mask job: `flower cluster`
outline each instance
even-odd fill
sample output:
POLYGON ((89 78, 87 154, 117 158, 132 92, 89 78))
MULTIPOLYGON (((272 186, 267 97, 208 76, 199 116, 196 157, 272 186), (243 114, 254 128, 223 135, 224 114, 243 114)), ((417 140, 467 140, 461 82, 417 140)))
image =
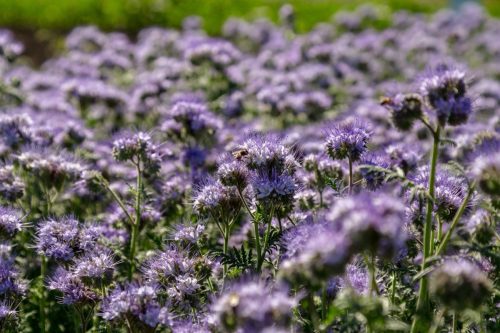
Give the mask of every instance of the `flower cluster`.
POLYGON ((207 333, 334 332, 441 331, 450 326, 476 332, 498 331, 498 222, 500 218, 500 148, 498 111, 500 107, 499 22, 474 5, 453 12, 444 10, 430 16, 362 7, 353 12, 341 12, 307 32, 301 32, 299 12, 288 4, 279 11, 280 22, 227 20, 219 37, 209 37, 199 17, 186 17, 181 29, 146 28, 133 37, 119 32, 104 32, 95 27, 78 27, 69 34, 60 53, 34 68, 14 34, 0 29, 0 332, 200 332, 207 333))

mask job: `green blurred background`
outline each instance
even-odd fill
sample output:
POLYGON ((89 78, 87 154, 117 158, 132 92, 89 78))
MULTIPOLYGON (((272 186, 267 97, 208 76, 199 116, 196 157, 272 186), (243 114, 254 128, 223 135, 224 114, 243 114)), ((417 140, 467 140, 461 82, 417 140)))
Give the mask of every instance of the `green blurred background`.
MULTIPOLYGON (((7 27, 18 30, 35 30, 40 28, 61 31, 66 31, 77 25, 88 24, 94 24, 106 30, 121 30, 133 32, 146 26, 155 25, 178 27, 186 15, 198 15, 204 18, 204 28, 211 33, 217 33, 225 19, 231 16, 245 17, 249 19, 263 16, 276 19, 279 7, 286 3, 293 4, 297 14, 297 26, 300 32, 308 29, 318 22, 328 20, 334 12, 344 9, 351 10, 364 3, 372 3, 384 5, 391 10, 407 9, 412 11, 431 12, 449 5, 450 0, 389 0, 385 1, 377 0, 371 1, 349 0, 290 0, 286 1, 274 0, 0 0, 0 26, 7 27)), ((500 15, 500 0, 483 0, 482 2, 492 15, 500 15)))
MULTIPOLYGON (((75 26, 93 24, 106 31, 117 30, 126 32, 132 35, 142 28, 153 25, 169 27, 180 27, 183 19, 190 15, 202 16, 204 29, 213 35, 219 33, 225 20, 230 17, 241 17, 247 19, 265 17, 277 21, 279 9, 282 5, 288 3, 294 6, 296 13, 296 27, 299 32, 307 31, 319 22, 330 20, 333 14, 340 10, 352 10, 360 5, 368 3, 382 6, 382 10, 387 13, 403 9, 411 11, 429 13, 465 0, 374 0, 370 1, 350 0, 186 0, 0 0, 0 27, 11 28, 26 47, 26 53, 37 63, 51 55, 60 45, 61 37, 75 26)), ((500 0, 480 0, 491 15, 500 16, 500 0)))

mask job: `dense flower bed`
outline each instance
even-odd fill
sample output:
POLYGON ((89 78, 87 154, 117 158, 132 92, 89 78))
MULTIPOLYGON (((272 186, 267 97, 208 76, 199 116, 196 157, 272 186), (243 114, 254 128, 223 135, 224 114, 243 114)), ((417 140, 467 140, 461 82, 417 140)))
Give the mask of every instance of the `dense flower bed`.
POLYGON ((182 31, 148 27, 133 41, 121 33, 104 33, 93 27, 76 28, 66 37, 66 50, 37 69, 28 67, 22 56, 23 46, 7 31, 0 29, 0 331, 33 332, 374 332, 401 331, 424 332, 460 331, 492 332, 498 329, 498 294, 500 178, 500 21, 489 18, 479 7, 464 7, 460 12, 442 11, 430 17, 401 13, 393 14, 391 27, 377 31, 378 13, 369 7, 335 17, 306 34, 295 34, 293 8, 286 6, 280 12, 282 23, 227 21, 221 39, 206 36, 195 17, 186 20, 182 31))

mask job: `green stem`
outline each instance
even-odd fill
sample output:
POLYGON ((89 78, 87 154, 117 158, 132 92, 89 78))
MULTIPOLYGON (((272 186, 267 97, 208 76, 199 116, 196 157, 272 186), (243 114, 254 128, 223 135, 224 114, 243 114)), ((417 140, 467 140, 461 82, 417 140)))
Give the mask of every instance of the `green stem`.
POLYGON ((46 295, 45 286, 44 286, 47 270, 47 261, 44 255, 42 255, 41 258, 41 272, 40 270, 41 287, 39 305, 40 320, 39 325, 40 323, 40 331, 41 333, 45 333, 46 331, 46 295))
POLYGON ((323 321, 326 320, 328 308, 327 288, 326 284, 322 287, 321 299, 322 303, 322 319, 323 321))
POLYGON ((390 295, 391 302, 394 306, 395 303, 396 287, 397 281, 396 274, 394 271, 392 275, 391 288, 391 297, 390 295))
POLYGON ((102 183, 106 189, 107 190, 109 191, 113 198, 115 200, 122 210, 127 217, 131 225, 135 224, 134 223, 134 220, 126 208, 124 204, 118 195, 109 185, 106 180, 103 179, 102 183))
POLYGON ((258 221, 254 219, 253 218, 254 230, 255 242, 257 258, 257 263, 256 268, 257 272, 260 272, 262 258, 260 257, 262 256, 260 242, 259 228, 258 221))
POLYGON ((257 221, 255 217, 247 203, 240 189, 238 188, 237 190, 241 200, 245 208, 251 217, 254 228, 255 245, 256 249, 257 261, 256 268, 257 272, 260 272, 261 262, 262 261, 261 254, 261 249, 260 240, 258 220, 257 221))
POLYGON ((379 295, 379 292, 378 287, 376 281, 376 272, 375 257, 374 255, 368 256, 370 255, 366 255, 365 258, 366 264, 369 270, 369 279, 370 283, 369 292, 370 297, 375 292, 376 295, 379 295))
POLYGON ((445 250, 450 238, 452 233, 456 227, 458 223, 466 208, 470 198, 474 190, 474 184, 472 184, 468 191, 468 192, 461 205, 455 215, 451 223, 450 227, 446 233, 436 252, 436 256, 442 254, 444 250, 445 250))
POLYGON ((309 309, 308 309, 312 325, 315 333, 320 332, 320 323, 314 302, 314 298, 312 294, 308 294, 307 301, 309 309))
POLYGON ((142 173, 140 165, 140 161, 136 164, 137 176, 136 194, 135 211, 135 220, 132 226, 132 232, 130 244, 129 263, 130 263, 128 275, 128 279, 131 280, 134 272, 135 272, 135 259, 136 245, 138 236, 138 232, 141 218, 141 203, 142 181, 142 173))
MULTIPOLYGON (((224 239, 223 250, 223 254, 226 255, 228 251, 228 247, 229 235, 230 234, 228 225, 226 225, 224 229, 223 237, 224 239)), ((226 262, 223 267, 223 280, 225 280, 227 273, 228 267, 226 262)))
POLYGON ((439 245, 441 243, 442 235, 443 222, 442 222, 441 218, 438 217, 440 216, 436 216, 436 217, 438 224, 438 230, 436 240, 439 245))
POLYGON ((456 333, 457 331, 457 316, 455 311, 454 310, 452 317, 452 333, 456 333))
POLYGON ((348 159, 349 169, 349 173, 348 188, 348 192, 350 196, 352 194, 353 178, 352 164, 352 160, 350 156, 348 159))
POLYGON ((262 250, 262 253, 260 257, 261 259, 259 263, 258 264, 257 271, 260 272, 261 270, 261 268, 265 259, 265 256, 267 249, 269 241, 269 237, 271 229, 272 219, 273 213, 271 210, 271 216, 269 220, 268 222, 267 220, 267 225, 266 232, 264 238, 264 242, 262 250))
MULTIPOLYGON (((421 271, 424 271, 427 267, 427 259, 431 256, 432 230, 432 216, 434 200, 436 172, 440 137, 440 127, 439 124, 433 135, 433 147, 432 151, 430 169, 428 189, 429 197, 427 200, 426 211, 426 216, 424 228, 424 240, 423 245, 424 245, 422 262, 421 271)), ((419 293, 417 303, 417 312, 428 314, 429 303, 428 296, 428 282, 427 277, 423 277, 420 282, 419 293)), ((419 314, 415 315, 412 325, 411 333, 417 332, 421 323, 421 318, 419 318, 419 314)))

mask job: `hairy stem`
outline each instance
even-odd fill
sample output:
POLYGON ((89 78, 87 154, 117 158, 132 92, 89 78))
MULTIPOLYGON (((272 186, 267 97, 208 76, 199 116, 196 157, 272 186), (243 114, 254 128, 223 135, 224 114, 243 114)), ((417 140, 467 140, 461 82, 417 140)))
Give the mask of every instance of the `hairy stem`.
MULTIPOLYGON (((229 232, 230 227, 227 223, 225 227, 224 226, 223 240, 224 238, 223 249, 223 254, 226 255, 228 251, 228 246, 230 230, 229 232)), ((224 263, 223 270, 223 280, 225 280, 227 274, 228 268, 228 267, 227 263, 224 263)))
MULTIPOLYGON (((424 271, 427 267, 427 259, 431 256, 432 230, 432 223, 435 188, 435 183, 437 163, 439 149, 440 133, 440 128, 438 124, 437 130, 433 134, 433 145, 430 166, 430 170, 428 187, 429 197, 427 200, 426 209, 426 216, 424 228, 424 240, 423 245, 424 245, 421 271, 424 271)), ((429 306, 428 291, 428 282, 427 277, 423 277, 420 282, 418 299, 417 302, 417 315, 415 315, 412 325, 411 333, 419 332, 419 327, 422 322, 422 318, 419 318, 421 313, 422 314, 428 315, 429 306)))
POLYGON ((45 333, 46 331, 46 292, 44 284, 46 276, 47 270, 47 261, 44 255, 42 255, 41 258, 41 270, 40 272, 41 286, 39 305, 40 322, 39 323, 40 327, 40 331, 41 333, 45 333))
POLYGON ((348 188, 348 192, 350 196, 352 194, 353 178, 352 161, 351 157, 350 156, 348 159, 349 169, 349 173, 348 188))
POLYGON ((393 273, 391 279, 391 294, 390 299, 392 304, 396 304, 395 303, 396 287, 397 283, 396 273, 393 273))
POLYGON ((135 211, 135 220, 132 225, 130 246, 129 261, 130 265, 128 275, 129 280, 131 280, 134 272, 135 272, 135 258, 136 246, 138 235, 139 228, 141 217, 141 203, 142 181, 142 171, 140 165, 140 161, 136 164, 137 176, 136 194, 135 211))

